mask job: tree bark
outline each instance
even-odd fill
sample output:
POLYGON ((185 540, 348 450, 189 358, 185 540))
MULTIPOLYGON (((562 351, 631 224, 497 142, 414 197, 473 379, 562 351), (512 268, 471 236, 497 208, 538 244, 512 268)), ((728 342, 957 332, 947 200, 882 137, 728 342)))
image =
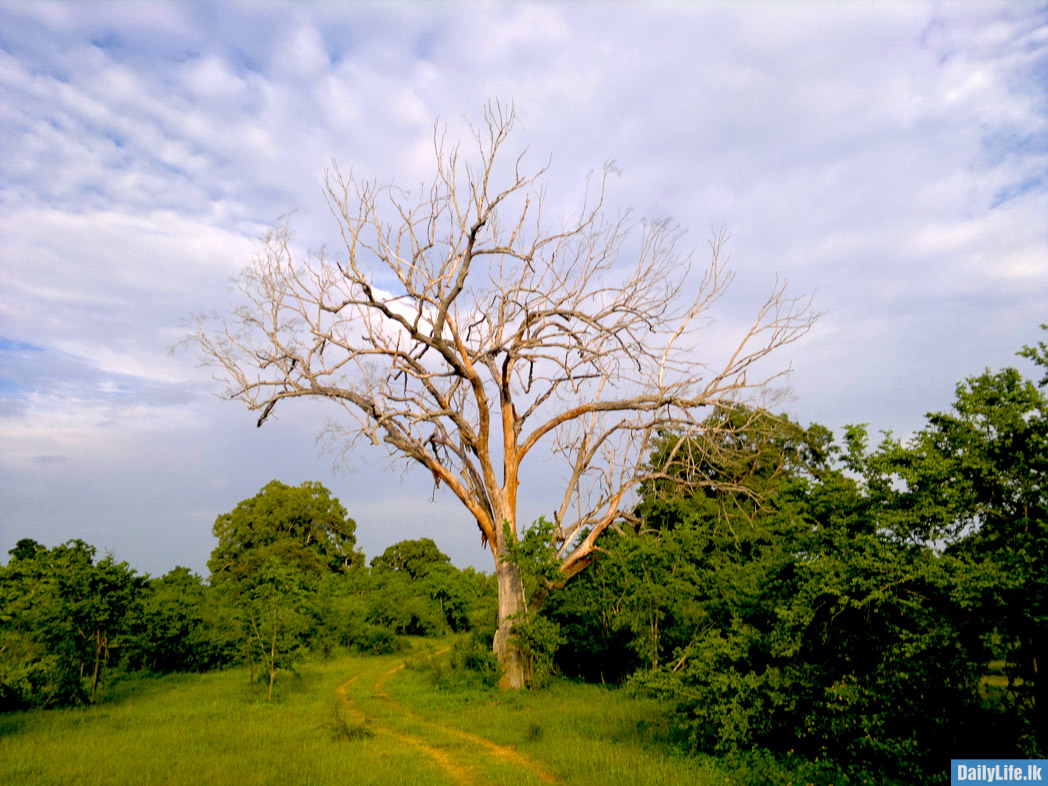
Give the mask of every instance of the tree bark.
POLYGON ((524 587, 517 566, 500 559, 496 570, 498 587, 498 624, 494 638, 493 650, 502 668, 499 687, 505 689, 518 689, 527 687, 531 683, 532 673, 532 661, 512 637, 516 616, 526 610, 524 599, 524 587))

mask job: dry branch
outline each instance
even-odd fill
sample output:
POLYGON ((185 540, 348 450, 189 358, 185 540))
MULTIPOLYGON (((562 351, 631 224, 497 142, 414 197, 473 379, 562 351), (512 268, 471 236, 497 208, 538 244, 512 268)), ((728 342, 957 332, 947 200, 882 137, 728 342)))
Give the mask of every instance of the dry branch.
POLYGON ((467 506, 500 567, 505 554, 504 527, 516 538, 518 479, 521 464, 540 447, 564 461, 564 490, 555 515, 557 554, 566 578, 591 561, 599 536, 626 512, 637 485, 666 473, 645 463, 656 439, 667 432, 695 434, 714 408, 757 403, 781 371, 761 374, 766 356, 803 336, 815 319, 808 300, 791 297, 780 281, 720 365, 712 368, 696 357, 692 343, 734 275, 725 265, 724 234, 712 238, 710 262, 695 277, 693 256, 678 250, 683 230, 669 221, 637 221, 627 212, 610 214, 603 203, 611 165, 591 181, 577 217, 554 224, 543 215, 545 166, 530 174, 520 154, 504 178, 499 167, 514 119, 513 111, 494 104, 475 133, 476 151, 468 163, 434 131, 435 180, 417 195, 346 175, 335 166, 326 177, 326 194, 345 246, 338 255, 295 256, 287 224, 274 228, 239 283, 245 302, 223 323, 200 322, 194 338, 228 387, 228 395, 261 412, 258 426, 283 399, 309 396, 337 401, 350 419, 340 429, 347 440, 386 444, 392 455, 422 465, 467 506))

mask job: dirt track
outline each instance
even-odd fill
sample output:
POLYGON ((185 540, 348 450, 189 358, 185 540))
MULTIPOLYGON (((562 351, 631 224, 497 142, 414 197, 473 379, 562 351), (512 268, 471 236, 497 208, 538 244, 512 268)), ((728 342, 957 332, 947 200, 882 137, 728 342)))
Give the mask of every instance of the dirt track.
MULTIPOLYGON (((493 760, 507 776, 499 782, 528 784, 535 783, 557 784, 557 778, 535 761, 510 746, 500 744, 472 732, 423 718, 390 696, 386 689, 386 682, 405 666, 401 665, 375 674, 357 674, 339 686, 337 692, 341 703, 357 723, 364 723, 373 733, 390 736, 425 755, 447 774, 451 781, 462 786, 483 786, 491 781, 479 776, 479 769, 493 760), (373 712, 365 711, 364 704, 379 711, 373 712), (458 742, 449 745, 448 739, 458 742)), ((440 650, 432 656, 438 656, 448 650, 440 650)))

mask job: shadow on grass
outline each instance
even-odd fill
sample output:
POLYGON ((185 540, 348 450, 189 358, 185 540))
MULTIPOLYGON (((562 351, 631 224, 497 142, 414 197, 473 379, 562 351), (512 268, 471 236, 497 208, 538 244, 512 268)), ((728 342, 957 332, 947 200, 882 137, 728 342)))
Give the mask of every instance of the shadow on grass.
POLYGON ((0 714, 0 737, 17 734, 22 730, 26 723, 27 712, 9 712, 0 714))

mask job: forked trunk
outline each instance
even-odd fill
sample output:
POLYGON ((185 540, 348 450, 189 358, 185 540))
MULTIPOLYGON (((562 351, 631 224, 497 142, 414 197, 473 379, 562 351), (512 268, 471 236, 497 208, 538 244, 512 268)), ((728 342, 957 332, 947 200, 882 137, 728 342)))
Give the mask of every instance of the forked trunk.
POLYGON ((533 667, 531 660, 512 637, 513 626, 516 621, 515 616, 525 611, 524 588, 517 566, 500 559, 497 568, 498 598, 498 625, 494 638, 494 652, 503 670, 498 687, 505 689, 520 689, 528 686, 531 682, 533 667))

